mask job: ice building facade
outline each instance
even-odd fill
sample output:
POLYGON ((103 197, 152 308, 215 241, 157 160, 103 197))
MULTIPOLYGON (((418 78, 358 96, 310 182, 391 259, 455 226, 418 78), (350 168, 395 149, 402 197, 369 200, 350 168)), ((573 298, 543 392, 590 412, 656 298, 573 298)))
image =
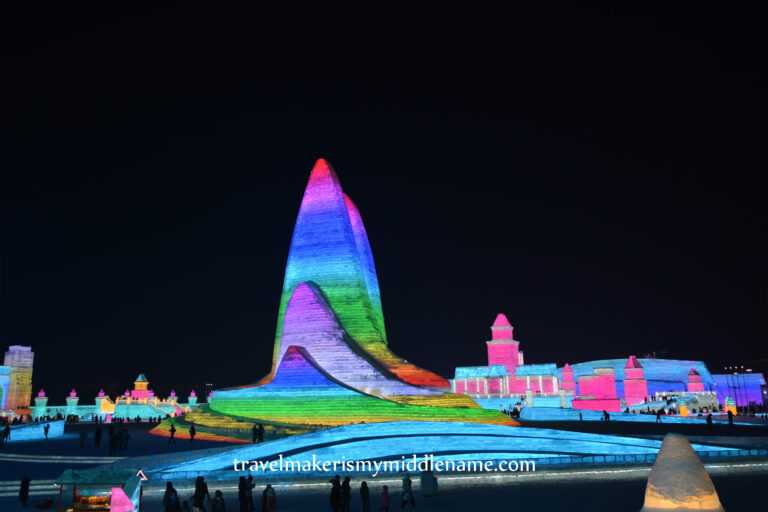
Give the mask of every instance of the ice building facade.
POLYGON ((491 327, 492 339, 486 342, 488 366, 457 367, 451 385, 454 392, 468 395, 480 403, 495 407, 518 403, 528 406, 555 407, 572 407, 578 409, 616 412, 654 402, 661 395, 686 395, 685 401, 710 409, 725 404, 726 397, 730 397, 738 406, 765 405, 767 401, 765 377, 761 374, 742 371, 734 374, 712 374, 702 361, 641 358, 631 355, 627 358, 599 360, 565 365, 559 369, 555 363, 537 364, 525 364, 519 341, 513 339, 513 328, 504 314, 499 313, 491 327))

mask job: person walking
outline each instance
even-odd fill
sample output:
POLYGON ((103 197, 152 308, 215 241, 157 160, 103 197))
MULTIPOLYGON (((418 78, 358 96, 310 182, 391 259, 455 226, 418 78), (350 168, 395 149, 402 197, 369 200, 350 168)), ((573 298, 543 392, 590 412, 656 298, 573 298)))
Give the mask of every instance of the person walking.
POLYGON ((205 505, 204 507, 205 500, 211 501, 211 496, 210 496, 207 484, 202 476, 198 476, 195 481, 195 491, 193 497, 193 508, 195 512, 206 512, 205 505))
POLYGON ((661 410, 657 410, 656 413, 656 423, 662 423, 661 418, 661 410))
POLYGON ((712 430, 713 429, 713 425, 712 414, 710 413, 708 413, 706 417, 706 421, 708 430, 712 430))
POLYGON ((173 487, 172 482, 168 481, 166 484, 166 489, 163 496, 162 500, 162 504, 165 512, 177 512, 181 510, 177 492, 175 488, 173 487))
POLYGON ((360 489, 360 492, 362 504, 362 512, 369 512, 370 508, 369 495, 369 490, 366 481, 362 481, 360 489))
POLYGON ((265 430, 264 426, 260 423, 258 426, 258 442, 261 443, 264 441, 264 436, 265 430))
POLYGON ((412 490, 412 481, 406 473, 402 481, 402 499, 400 507, 401 511, 405 508, 406 504, 410 502, 411 505, 414 510, 416 509, 415 500, 412 490))
POLYGON ((727 411, 728 420, 728 424, 729 426, 733 426, 734 416, 733 412, 729 409, 727 411))
POLYGON ((252 443, 255 444, 258 442, 258 428, 257 424, 254 423, 252 429, 252 443))
POLYGON ((196 434, 196 430, 194 426, 195 425, 191 425, 189 431, 190 438, 190 442, 193 442, 196 434))
POLYGON ((26 507, 29 497, 30 481, 31 481, 30 477, 24 474, 21 479, 20 487, 19 492, 19 499, 22 505, 22 507, 26 507))
POLYGON ((46 424, 44 427, 44 432, 45 440, 48 440, 48 436, 50 428, 50 424, 46 424))
POLYGON ((2 442, 0 442, 0 447, 9 441, 10 441, 11 432, 10 425, 6 424, 3 430, 2 435, 2 442))
POLYGON ((380 512, 390 512, 390 499, 387 485, 384 485, 382 489, 382 495, 381 500, 382 506, 377 510, 380 512))
POLYGON ((171 423, 170 433, 170 437, 168 443, 174 443, 175 445, 175 437, 176 429, 174 425, 172 424, 171 423))
POLYGON ((351 490, 350 477, 346 476, 341 486, 342 510, 342 512, 350 512, 351 490))

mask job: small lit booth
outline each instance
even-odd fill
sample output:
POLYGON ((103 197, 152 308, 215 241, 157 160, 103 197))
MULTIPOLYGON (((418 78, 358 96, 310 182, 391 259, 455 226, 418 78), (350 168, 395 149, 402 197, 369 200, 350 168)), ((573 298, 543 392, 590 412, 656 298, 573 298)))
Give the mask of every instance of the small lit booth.
POLYGON ((97 469, 83 470, 66 469, 54 483, 60 488, 58 510, 60 512, 97 511, 124 512, 141 512, 142 484, 139 469, 136 469, 106 470, 97 469))

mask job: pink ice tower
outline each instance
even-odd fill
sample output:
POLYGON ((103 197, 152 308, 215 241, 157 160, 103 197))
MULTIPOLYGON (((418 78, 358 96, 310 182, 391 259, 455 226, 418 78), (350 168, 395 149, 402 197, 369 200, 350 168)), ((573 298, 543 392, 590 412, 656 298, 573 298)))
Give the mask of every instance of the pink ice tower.
POLYGON ((492 340, 487 341, 488 359, 488 366, 501 365, 505 366, 510 376, 515 375, 515 370, 519 364, 519 342, 513 339, 513 328, 507 318, 503 313, 499 313, 496 318, 491 328, 492 332, 492 340))
POLYGON ((576 389, 576 385, 573 371, 568 363, 566 363, 563 368, 562 371, 561 389, 568 391, 573 391, 575 396, 576 389))
POLYGON ((103 398, 105 395, 105 393, 103 389, 100 389, 97 396, 99 397, 97 398, 103 398))
POLYGON ((42 398, 46 397, 45 391, 42 387, 37 395, 38 397, 42 398))
POLYGON ((701 376, 695 369, 696 368, 692 368, 688 374, 687 392, 695 392, 704 391, 704 384, 702 383, 701 376))
POLYGON ((625 398, 627 406, 634 405, 642 403, 648 394, 648 390, 647 381, 644 377, 644 371, 642 366, 634 355, 630 355, 628 361, 625 366, 625 375, 624 386, 625 398))
POLYGON ((150 396, 150 391, 148 387, 149 382, 145 374, 141 373, 134 382, 134 388, 131 392, 131 398, 139 400, 144 399, 148 399, 150 396))
POLYGON ((73 388, 70 392, 68 396, 72 398, 77 397, 77 393, 75 389, 73 388))

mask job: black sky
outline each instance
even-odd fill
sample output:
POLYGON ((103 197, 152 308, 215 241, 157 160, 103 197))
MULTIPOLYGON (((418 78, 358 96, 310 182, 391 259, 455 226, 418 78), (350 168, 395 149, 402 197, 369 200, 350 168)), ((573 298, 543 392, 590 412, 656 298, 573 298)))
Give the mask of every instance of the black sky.
POLYGON ((35 384, 60 395, 74 385, 88 393, 114 382, 120 392, 142 371, 160 392, 211 382, 220 387, 251 382, 268 372, 285 261, 303 189, 315 158, 328 158, 363 215, 376 261, 391 347, 406 358, 451 378, 454 366, 485 364, 485 343, 495 313, 506 312, 529 362, 574 362, 658 351, 665 357, 702 359, 713 368, 765 358, 768 335, 765 154, 766 92, 764 16, 750 10, 641 13, 599 11, 528 13, 500 21, 492 12, 468 25, 411 20, 408 29, 342 21, 302 24, 257 13, 194 13, 180 7, 138 15, 63 11, 43 16, 6 12, 2 67, 2 345, 27 344, 36 352, 35 384))

